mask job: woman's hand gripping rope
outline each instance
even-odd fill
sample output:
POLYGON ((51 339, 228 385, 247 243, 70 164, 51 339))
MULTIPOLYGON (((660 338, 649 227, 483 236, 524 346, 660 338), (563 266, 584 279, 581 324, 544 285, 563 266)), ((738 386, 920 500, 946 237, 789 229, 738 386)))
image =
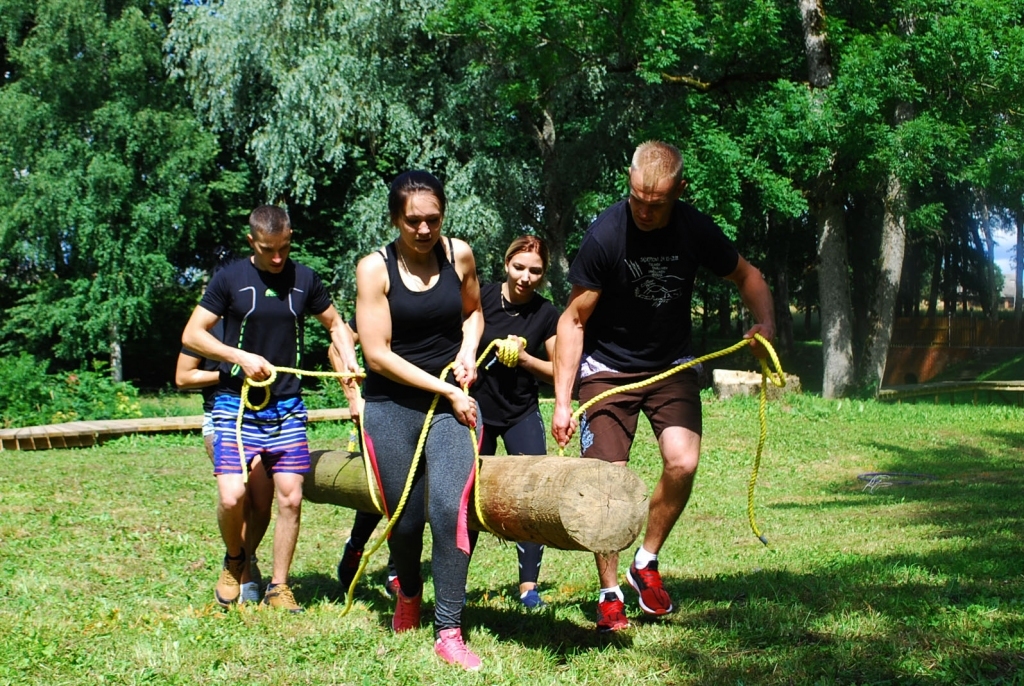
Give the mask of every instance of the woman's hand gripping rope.
MULTIPOLYGON (((759 395, 759 417, 760 431, 755 457, 748 484, 747 513, 752 532, 767 547, 768 542, 757 526, 754 511, 754 493, 764 444, 767 437, 767 385, 769 381, 775 386, 781 388, 786 384, 785 376, 775 350, 769 341, 756 332, 751 338, 746 338, 729 347, 688 361, 643 381, 625 385, 605 391, 583 404, 572 414, 570 427, 575 426, 584 412, 597 403, 617 393, 632 391, 654 384, 679 372, 707 361, 728 355, 745 347, 753 345, 755 341, 762 346, 775 370, 771 370, 765 357, 758 357, 762 371, 762 376, 759 395)), ((564 455, 564 448, 559 448, 559 456, 564 455)))
POLYGON ((236 418, 235 430, 236 444, 238 448, 239 458, 244 484, 248 479, 248 469, 244 449, 241 430, 244 410, 258 411, 264 409, 269 404, 271 397, 269 386, 273 384, 277 377, 278 373, 291 373, 299 376, 330 377, 344 379, 362 379, 366 373, 362 370, 355 372, 308 371, 287 367, 278 367, 274 366, 268 378, 261 381, 246 377, 243 381, 238 412, 236 418), (257 405, 252 403, 249 399, 249 387, 260 387, 265 388, 265 396, 262 402, 257 405))
MULTIPOLYGON (((441 394, 435 394, 427 413, 419 436, 402 494, 394 511, 388 518, 388 523, 382 535, 370 545, 361 557, 359 565, 347 591, 345 605, 340 616, 346 616, 353 606, 354 591, 365 570, 370 558, 388 538, 392 529, 402 512, 412 488, 412 481, 422 454, 431 422, 441 394)), ((513 367, 518 364, 518 352, 521 346, 525 346, 526 339, 511 336, 506 339, 495 339, 488 344, 476 360, 474 369, 480 365, 492 349, 496 349, 496 356, 505 366, 513 367)), ((480 464, 479 445, 474 426, 468 426, 474 451, 474 508, 478 520, 486 530, 499 538, 504 538, 489 526, 485 520, 480 502, 480 493, 479 484, 480 464)), ((457 359, 443 369, 439 376, 442 381, 458 363, 457 359)), ((468 384, 461 389, 468 395, 468 384)))

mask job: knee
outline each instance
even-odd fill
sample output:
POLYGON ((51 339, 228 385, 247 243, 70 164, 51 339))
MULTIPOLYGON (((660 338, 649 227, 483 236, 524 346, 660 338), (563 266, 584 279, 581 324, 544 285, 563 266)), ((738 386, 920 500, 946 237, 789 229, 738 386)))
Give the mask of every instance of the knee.
POLYGON ((277 500, 279 512, 289 511, 298 513, 301 509, 302 497, 302 488, 293 489, 278 489, 277 496, 277 500))
POLYGON ((298 513, 301 509, 302 497, 301 490, 297 493, 291 493, 287 494, 279 493, 277 499, 279 512, 285 512, 285 511, 298 513))
POLYGON ((221 509, 229 511, 244 507, 246 495, 245 488, 222 488, 219 492, 219 505, 221 509))
POLYGON ((677 479, 685 479, 692 478, 697 471, 699 460, 699 453, 682 453, 671 456, 665 456, 663 468, 663 473, 670 478, 677 479))
POLYGON ((272 512, 273 494, 269 492, 264 498, 258 493, 250 493, 250 509, 253 515, 260 517, 270 518, 272 512))

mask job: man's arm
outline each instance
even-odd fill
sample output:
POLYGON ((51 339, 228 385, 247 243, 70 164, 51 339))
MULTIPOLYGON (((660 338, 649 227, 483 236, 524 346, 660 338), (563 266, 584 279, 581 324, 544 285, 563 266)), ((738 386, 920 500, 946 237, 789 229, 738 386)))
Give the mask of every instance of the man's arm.
POLYGON ((736 284, 743 302, 757 322, 744 334, 744 338, 751 339, 751 346, 753 354, 760 358, 765 356, 768 352, 752 338, 755 334, 759 334, 769 342, 773 341, 775 333, 774 307, 770 290, 760 271, 740 255, 737 267, 725 278, 736 284))
MULTIPOLYGON (((330 331, 332 342, 328 350, 328 357, 334 371, 339 372, 355 373, 359 372, 358 361, 355 350, 355 339, 353 333, 348 325, 340 316, 335 307, 332 305, 320 315, 313 315, 330 331)), ((359 379, 355 377, 348 377, 339 379, 344 393, 348 402, 353 421, 358 423, 361 415, 362 406, 358 386, 359 379)))
POLYGON ((221 317, 197 304, 185 328, 182 337, 182 345, 207 359, 226 362, 239 366, 247 377, 260 381, 269 378, 273 370, 272 366, 264 357, 224 344, 209 332, 221 317))
POLYGON ((178 389, 183 391, 209 387, 219 383, 219 370, 204 370, 200 369, 201 358, 181 352, 177 359, 175 375, 175 384, 178 389))
POLYGON ((358 361, 356 356, 354 339, 352 331, 339 314, 334 306, 330 305, 326 310, 314 316, 330 333, 332 345, 339 354, 343 369, 336 369, 336 371, 355 373, 359 371, 358 361))
POLYGON ((552 423, 552 435, 561 448, 567 445, 576 428, 576 423, 572 419, 571 399, 573 385, 577 376, 583 349, 585 327, 598 302, 601 292, 577 286, 573 286, 566 309, 559 318, 555 343, 554 366, 555 408, 552 423))

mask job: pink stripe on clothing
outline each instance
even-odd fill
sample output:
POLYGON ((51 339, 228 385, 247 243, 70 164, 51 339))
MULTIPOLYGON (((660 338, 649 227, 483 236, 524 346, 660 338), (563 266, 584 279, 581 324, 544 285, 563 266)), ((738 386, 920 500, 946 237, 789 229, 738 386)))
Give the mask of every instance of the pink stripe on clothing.
POLYGON ((368 432, 364 430, 363 436, 365 447, 373 473, 379 492, 382 496, 382 508, 386 517, 390 520, 390 515, 385 497, 383 497, 384 491, 381 481, 374 448, 372 440, 368 432))
POLYGON ((475 458, 474 463, 461 497, 457 525, 457 548, 467 555, 471 554, 469 537, 468 532, 468 511, 470 495, 474 487, 477 464, 475 458))

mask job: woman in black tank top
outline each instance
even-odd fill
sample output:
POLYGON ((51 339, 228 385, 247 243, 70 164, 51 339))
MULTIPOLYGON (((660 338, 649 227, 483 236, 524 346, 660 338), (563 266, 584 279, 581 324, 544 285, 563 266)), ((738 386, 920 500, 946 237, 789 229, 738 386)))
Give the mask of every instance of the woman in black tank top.
POLYGON ((433 535, 432 572, 435 594, 435 652, 444 660, 471 670, 479 667, 480 659, 465 647, 461 633, 461 616, 469 560, 468 495, 474 479, 475 451, 468 428, 477 424, 477 407, 464 390, 476 379, 475 357, 484 325, 473 253, 465 242, 440 236, 446 200, 441 183, 428 172, 404 172, 391 185, 388 213, 400 236, 390 245, 361 259, 357 268, 357 328, 368 370, 364 390, 366 400, 363 419, 368 455, 375 465, 389 516, 397 506, 406 482, 422 425, 434 395, 440 396, 408 498, 390 537, 389 546, 400 586, 392 628, 398 632, 418 627, 422 585, 419 570, 427 506, 433 535), (453 373, 442 381, 440 371, 454 361, 453 373))

